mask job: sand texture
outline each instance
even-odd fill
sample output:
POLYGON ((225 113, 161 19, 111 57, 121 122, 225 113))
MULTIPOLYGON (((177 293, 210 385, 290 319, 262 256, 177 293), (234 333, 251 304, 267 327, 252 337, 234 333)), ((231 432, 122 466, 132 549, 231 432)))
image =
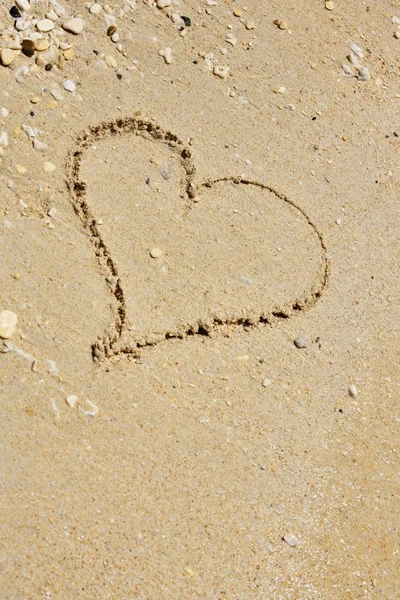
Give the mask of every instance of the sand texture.
POLYGON ((400 596, 399 524, 400 322, 399 83, 400 7, 389 1, 187 0, 117 0, 109 4, 21 0, 0 4, 0 323, 1 472, 0 600, 72 599, 107 600, 397 600, 400 596))

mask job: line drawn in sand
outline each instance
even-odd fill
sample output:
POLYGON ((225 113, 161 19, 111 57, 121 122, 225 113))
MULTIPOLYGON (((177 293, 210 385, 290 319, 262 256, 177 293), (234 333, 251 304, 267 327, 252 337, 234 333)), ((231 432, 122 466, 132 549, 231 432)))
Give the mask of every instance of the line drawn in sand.
MULTIPOLYGON (((173 134, 163 129, 150 120, 133 117, 127 117, 93 126, 79 135, 68 159, 67 183, 74 209, 90 239, 98 262, 106 280, 113 283, 110 287, 113 307, 113 321, 106 332, 92 344, 92 358, 98 362, 127 355, 137 358, 143 349, 169 339, 182 339, 195 335, 211 335, 216 332, 239 327, 251 328, 289 318, 314 306, 327 286, 329 267, 326 249, 322 235, 303 210, 285 195, 262 183, 238 177, 224 177, 199 184, 195 183, 195 168, 191 150, 173 134), (182 219, 181 228, 186 226, 194 231, 202 217, 208 219, 208 211, 215 216, 217 228, 226 239, 235 229, 235 223, 231 222, 229 231, 226 226, 232 212, 225 197, 230 196, 240 202, 253 202, 258 216, 263 212, 262 206, 269 204, 270 216, 276 215, 276 231, 287 226, 289 235, 298 235, 297 244, 305 243, 312 258, 294 245, 288 260, 282 262, 280 268, 275 255, 269 254, 253 270, 274 268, 278 276, 281 268, 287 281, 296 278, 295 270, 302 265, 309 271, 307 261, 313 260, 313 272, 306 291, 298 284, 298 294, 294 286, 293 297, 286 297, 284 291, 280 303, 270 298, 264 304, 264 292, 268 286, 261 286, 251 310, 244 310, 240 303, 235 307, 235 295, 240 298, 240 290, 251 280, 246 277, 232 283, 234 296, 228 311, 224 309, 221 302, 216 300, 205 309, 198 300, 198 315, 167 320, 168 325, 151 327, 146 331, 136 335, 128 309, 126 284, 121 276, 115 254, 102 232, 88 196, 90 192, 82 174, 82 165, 87 151, 97 142, 109 139, 114 141, 119 136, 132 136, 159 144, 173 154, 180 164, 182 172, 180 183, 180 200, 182 204, 182 219), (205 208, 201 206, 203 202, 208 202, 205 208), (289 276, 293 267, 293 278, 289 276), (221 207, 221 217, 217 212, 221 207)), ((251 222, 260 237, 260 227, 267 233, 269 224, 257 218, 251 222)), ((198 292, 198 297, 206 298, 209 289, 198 292)), ((204 245, 202 240, 196 240, 197 247, 201 252, 204 245)), ((191 280, 187 279, 182 287, 189 289, 191 280)), ((198 236, 206 236, 204 228, 198 236)), ((209 248, 209 256, 213 257, 213 250, 209 248)), ((239 226, 239 236, 244 234, 239 226)), ((168 175, 175 171, 170 169, 168 175)), ((229 254, 225 266, 229 262, 229 254)))

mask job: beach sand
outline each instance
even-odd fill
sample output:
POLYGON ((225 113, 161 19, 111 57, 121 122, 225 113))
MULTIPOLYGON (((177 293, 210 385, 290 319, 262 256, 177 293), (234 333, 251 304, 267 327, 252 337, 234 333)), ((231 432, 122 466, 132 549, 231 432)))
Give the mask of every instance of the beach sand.
POLYGON ((39 1, 31 7, 20 1, 21 21, 10 15, 11 3, 0 3, 0 76, 0 311, 12 311, 19 319, 11 338, 0 340, 1 444, 1 599, 8 600, 51 598, 170 600, 317 600, 398 599, 400 586, 398 477, 399 467, 400 238, 398 157, 400 90, 397 3, 386 0, 359 2, 312 0, 176 1, 162 9, 151 1, 117 0, 108 4, 39 1), (24 29, 25 54, 18 49, 17 28, 24 29))

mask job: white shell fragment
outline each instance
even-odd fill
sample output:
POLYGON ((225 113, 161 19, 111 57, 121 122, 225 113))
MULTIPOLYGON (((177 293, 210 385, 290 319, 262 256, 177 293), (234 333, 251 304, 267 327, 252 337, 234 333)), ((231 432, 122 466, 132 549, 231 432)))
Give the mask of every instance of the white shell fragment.
POLYGON ((165 61, 166 64, 171 64, 172 62, 172 49, 169 47, 167 47, 159 51, 159 55, 163 57, 165 61))
POLYGON ((76 88, 76 86, 74 82, 72 80, 68 79, 64 81, 63 85, 64 89, 70 92, 75 92, 76 88))
POLYGON ((92 402, 88 400, 86 400, 86 403, 92 407, 92 410, 88 410, 84 411, 84 415, 89 416, 95 416, 99 411, 99 409, 97 405, 96 405, 92 402))
POLYGON ((368 68, 364 66, 360 66, 359 68, 358 66, 358 80, 361 81, 369 81, 371 80, 371 76, 368 68))
POLYGON ((362 50, 357 44, 353 43, 350 45, 350 49, 360 58, 363 58, 363 52, 362 50))
POLYGON ((355 399, 356 399, 358 395, 358 391, 356 386, 353 384, 351 384, 348 389, 349 396, 355 399))
POLYGON ((228 75, 231 67, 227 66, 215 65, 213 71, 214 75, 215 75, 223 79, 225 79, 228 75))
POLYGON ((67 405, 71 408, 73 408, 77 405, 78 401, 78 397, 75 395, 69 395, 68 397, 67 395, 66 401, 67 405))
POLYGON ((290 533, 288 533, 283 536, 283 540, 291 547, 295 547, 298 546, 299 542, 297 538, 294 534, 290 533))
POLYGON ((0 314, 0 338, 7 339, 11 338, 15 331, 18 319, 16 314, 11 311, 7 310, 3 310, 0 314))

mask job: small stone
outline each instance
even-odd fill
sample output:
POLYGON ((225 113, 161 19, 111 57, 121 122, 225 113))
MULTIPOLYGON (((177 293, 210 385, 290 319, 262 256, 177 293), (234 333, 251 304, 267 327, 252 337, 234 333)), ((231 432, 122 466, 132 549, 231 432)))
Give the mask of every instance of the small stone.
POLYGON ((83 19, 79 18, 72 18, 65 21, 62 26, 64 30, 65 30, 76 35, 80 34, 83 31, 84 27, 84 23, 83 19))
POLYGON ((349 396, 355 399, 356 399, 358 395, 358 391, 356 386, 353 384, 351 384, 348 389, 349 396))
POLYGON ((298 546, 299 542, 297 538, 294 534, 290 533, 288 533, 284 535, 282 539, 291 547, 295 547, 298 546))
POLYGON ((334 10, 335 6, 333 1, 329 0, 325 3, 325 8, 329 11, 330 11, 334 10))
POLYGON ((27 168, 24 166, 16 163, 15 168, 18 174, 23 175, 25 175, 27 172, 27 168))
POLYGON ((13 5, 9 11, 9 13, 14 19, 18 19, 22 16, 21 15, 17 7, 17 6, 13 5))
POLYGON ((32 97, 31 97, 30 101, 32 104, 36 104, 40 102, 41 100, 42 99, 38 96, 34 96, 32 97))
POLYGON ((16 0, 16 2, 15 3, 20 10, 26 12, 30 10, 31 6, 28 1, 29 0, 16 0))
POLYGON ((70 395, 66 397, 66 401, 67 405, 71 408, 73 408, 77 405, 78 401, 78 397, 75 395, 70 395))
POLYGON ((163 57, 166 64, 171 64, 173 59, 172 58, 172 50, 170 47, 166 47, 166 48, 159 51, 159 55, 163 57))
POLYGON ((41 32, 47 32, 51 31, 54 27, 54 23, 52 20, 48 19, 40 19, 36 24, 36 28, 41 32))
POLYGON ((240 9, 236 9, 233 11, 233 15, 236 17, 240 18, 242 15, 243 14, 241 10, 240 9))
POLYGON ((358 66, 358 75, 357 79, 360 81, 369 81, 371 80, 371 76, 368 68, 364 66, 360 66, 359 68, 358 66))
POLYGON ((112 42, 117 43, 119 42, 120 38, 119 34, 117 33, 119 32, 115 32, 111 37, 112 42))
POLYGON ((33 40, 29 39, 23 39, 22 42, 22 50, 25 55, 29 57, 33 56, 33 55, 35 51, 35 44, 33 40))
POLYGON ((50 46, 50 44, 48 40, 46 39, 40 39, 36 41, 35 46, 35 50, 39 52, 43 52, 48 50, 50 46))
POLYGON ((278 93, 280 94, 284 94, 286 92, 286 88, 283 86, 282 86, 278 88, 278 93))
POLYGON ((163 253, 161 249, 157 248, 154 248, 150 250, 150 255, 151 257, 156 259, 161 257, 163 253))
POLYGON ((32 141, 33 148, 38 151, 44 151, 48 149, 48 145, 46 143, 42 142, 36 138, 35 137, 32 141))
POLYGON ((58 17, 58 16, 54 10, 52 9, 50 9, 45 15, 47 19, 49 19, 53 21, 53 22, 57 21, 58 17))
POLYGON ((215 65, 213 71, 214 75, 215 75, 223 79, 225 79, 228 75, 231 67, 227 66, 215 65))
POLYGON ((102 9, 102 7, 100 4, 96 3, 90 6, 92 7, 89 8, 89 12, 96 15, 100 13, 102 9))
POLYGON ((0 135, 0 148, 4 148, 4 149, 8 147, 8 136, 7 132, 3 131, 0 135))
POLYGON ((117 68, 117 63, 116 59, 112 56, 110 55, 106 55, 105 60, 106 65, 111 68, 117 68))
POLYGON ((255 23, 252 21, 247 21, 247 22, 245 26, 247 30, 254 30, 255 28, 255 23))
POLYGON ((16 314, 11 311, 7 310, 3 310, 0 314, 0 338, 7 339, 11 338, 15 331, 18 319, 16 314))
POLYGON ((59 90, 55 89, 54 90, 50 90, 51 95, 53 96, 55 100, 60 101, 63 99, 63 95, 62 94, 59 90))
POLYGON ((263 387, 269 387, 272 383, 272 382, 269 378, 265 378, 267 379, 264 379, 263 384, 262 382, 263 387))
POLYGON ((232 33, 228 32, 226 36, 225 41, 233 46, 235 46, 237 42, 237 38, 234 37, 232 33))
POLYGON ((55 171, 56 169, 56 165, 55 165, 49 161, 45 161, 43 164, 43 170, 47 173, 51 173, 55 171))
POLYGON ((160 9, 166 8, 167 7, 171 5, 172 1, 173 0, 156 0, 157 7, 160 9))
POLYGON ((359 58, 363 58, 363 52, 362 50, 357 44, 353 43, 351 45, 350 43, 350 48, 359 58))
POLYGON ((114 25, 110 25, 107 30, 107 36, 111 37, 117 30, 117 27, 114 25))
POLYGON ((294 339, 294 344, 298 349, 302 349, 307 348, 308 342, 307 338, 300 336, 299 336, 294 339))
POLYGON ((0 60, 2 65, 5 66, 9 66, 14 60, 16 55, 13 51, 7 48, 4 48, 0 50, 0 60))
POLYGON ((64 55, 65 60, 70 61, 68 60, 73 60, 75 57, 75 53, 73 48, 72 47, 64 51, 63 55, 64 55))
POLYGON ((284 30, 288 29, 288 23, 286 20, 276 19, 275 18, 274 23, 280 30, 284 30))
POLYGON ((63 85, 64 89, 70 92, 75 92, 76 88, 76 86, 74 82, 72 80, 68 79, 64 81, 63 85))

